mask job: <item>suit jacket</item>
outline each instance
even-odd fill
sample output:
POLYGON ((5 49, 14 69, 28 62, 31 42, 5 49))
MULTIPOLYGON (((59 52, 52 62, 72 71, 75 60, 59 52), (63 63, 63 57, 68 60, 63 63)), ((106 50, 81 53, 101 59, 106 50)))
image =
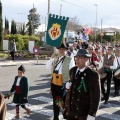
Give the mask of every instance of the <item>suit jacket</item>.
POLYGON ((81 72, 79 76, 75 79, 75 75, 76 73, 77 67, 73 67, 70 71, 70 80, 72 83, 72 84, 71 88, 69 92, 67 92, 65 105, 66 115, 70 115, 73 119, 75 116, 75 118, 80 117, 86 117, 88 114, 92 116, 96 116, 96 113, 99 105, 100 97, 100 86, 99 77, 98 73, 92 70, 88 67, 82 72, 81 72), (81 83, 81 77, 85 77, 84 78, 85 83, 87 91, 86 93, 83 87, 79 91, 77 90, 81 83))

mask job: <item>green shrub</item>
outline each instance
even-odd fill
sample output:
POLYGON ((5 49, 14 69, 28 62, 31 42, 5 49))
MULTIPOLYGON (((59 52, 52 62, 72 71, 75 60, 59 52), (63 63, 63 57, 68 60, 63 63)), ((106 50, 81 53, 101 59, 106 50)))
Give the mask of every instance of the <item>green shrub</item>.
MULTIPOLYGON (((10 35, 6 35, 5 38, 6 38, 10 41, 9 42, 14 39, 15 39, 16 43, 17 50, 28 50, 28 43, 30 39, 31 41, 31 39, 35 41, 35 45, 39 47, 40 47, 41 44, 40 39, 39 37, 35 35, 31 36, 27 35, 16 34, 12 35, 14 34, 8 34, 10 35)), ((9 45, 10 45, 10 44, 9 43, 9 45)))

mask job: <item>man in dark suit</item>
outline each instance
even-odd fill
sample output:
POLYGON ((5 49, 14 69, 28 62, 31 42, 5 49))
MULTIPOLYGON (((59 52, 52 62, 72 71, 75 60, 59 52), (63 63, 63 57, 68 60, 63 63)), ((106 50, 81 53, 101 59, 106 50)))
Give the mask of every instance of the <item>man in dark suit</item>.
POLYGON ((91 69, 86 65, 88 60, 91 56, 91 54, 89 54, 87 50, 83 49, 80 49, 77 54, 76 57, 76 67, 73 67, 70 71, 70 81, 66 83, 67 94, 66 98, 65 111, 66 109, 67 120, 95 120, 96 114, 96 113, 98 109, 100 98, 100 88, 99 77, 98 73, 94 71, 91 69))

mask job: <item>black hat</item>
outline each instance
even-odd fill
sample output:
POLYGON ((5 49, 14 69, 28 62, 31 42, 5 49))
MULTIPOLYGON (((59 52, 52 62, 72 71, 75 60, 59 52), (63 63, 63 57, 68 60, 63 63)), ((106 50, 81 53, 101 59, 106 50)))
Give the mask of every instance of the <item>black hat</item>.
POLYGON ((119 44, 116 44, 115 47, 119 47, 119 44))
POLYGON ((113 50, 113 47, 111 46, 109 46, 108 49, 113 50))
POLYGON ((88 51, 89 50, 84 49, 80 49, 77 53, 76 56, 83 56, 89 58, 92 56, 88 51))
POLYGON ((25 69, 23 65, 22 65, 17 69, 23 72, 25 72, 25 69))
POLYGON ((63 48, 68 49, 63 43, 56 49, 63 48))

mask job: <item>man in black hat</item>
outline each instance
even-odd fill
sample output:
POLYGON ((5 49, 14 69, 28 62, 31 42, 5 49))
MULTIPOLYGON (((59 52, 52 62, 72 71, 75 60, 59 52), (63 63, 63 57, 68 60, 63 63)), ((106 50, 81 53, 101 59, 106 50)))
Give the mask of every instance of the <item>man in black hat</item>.
POLYGON ((77 52, 76 59, 76 66, 71 69, 70 72, 70 81, 66 83, 67 94, 66 97, 65 107, 67 118, 67 120, 95 120, 96 113, 99 105, 100 97, 100 88, 99 77, 98 73, 94 71, 91 69, 86 65, 88 60, 91 56, 86 49, 81 49, 77 52))
POLYGON ((75 66, 74 58, 72 58, 68 56, 65 55, 65 53, 67 49, 67 47, 62 43, 60 47, 57 48, 59 53, 58 56, 54 56, 56 55, 53 53, 50 59, 46 64, 46 68, 48 69, 52 69, 52 76, 51 85, 51 89, 53 100, 53 106, 54 116, 54 120, 59 120, 59 119, 58 116, 59 118, 60 107, 63 107, 63 104, 60 104, 64 102, 65 98, 64 93, 67 91, 64 89, 62 89, 64 85, 69 79, 69 70, 73 67, 75 66))

